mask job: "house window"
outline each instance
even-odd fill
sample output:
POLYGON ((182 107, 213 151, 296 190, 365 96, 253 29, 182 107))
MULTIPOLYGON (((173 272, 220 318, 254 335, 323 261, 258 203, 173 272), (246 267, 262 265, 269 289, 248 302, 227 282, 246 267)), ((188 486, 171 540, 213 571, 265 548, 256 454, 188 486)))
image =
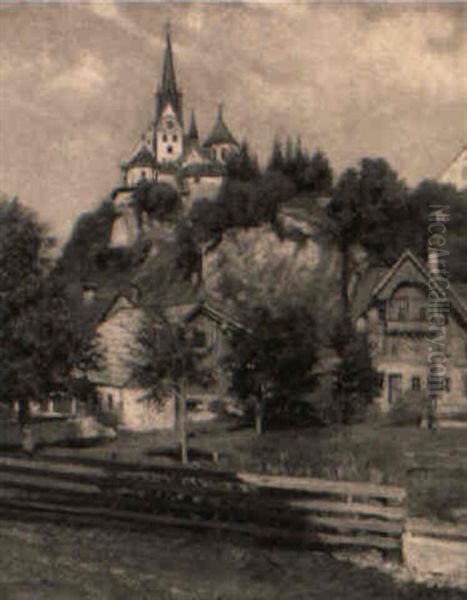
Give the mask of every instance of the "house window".
POLYGON ((193 342, 194 346, 199 348, 204 347, 205 347, 207 342, 206 335, 205 331, 198 329, 197 328, 194 332, 193 337, 193 342))
POLYGON ((419 319, 422 321, 426 321, 427 317, 427 311, 426 307, 421 307, 419 311, 419 319))
POLYGON ((113 410, 113 395, 111 394, 107 394, 107 398, 108 410, 113 410))
POLYGON ((418 376, 413 376, 411 382, 412 391, 420 391, 421 389, 421 378, 418 376))
POLYGON ((395 321, 403 321, 407 320, 409 308, 409 299, 406 297, 402 297, 400 298, 395 298, 389 301, 388 310, 388 319, 395 321))
POLYGON ((400 399, 402 392, 402 374, 398 373, 391 373, 388 377, 388 401, 390 405, 396 402, 400 399))
POLYGON ((451 390, 451 379, 448 377, 446 377, 444 383, 444 390, 449 393, 451 390))

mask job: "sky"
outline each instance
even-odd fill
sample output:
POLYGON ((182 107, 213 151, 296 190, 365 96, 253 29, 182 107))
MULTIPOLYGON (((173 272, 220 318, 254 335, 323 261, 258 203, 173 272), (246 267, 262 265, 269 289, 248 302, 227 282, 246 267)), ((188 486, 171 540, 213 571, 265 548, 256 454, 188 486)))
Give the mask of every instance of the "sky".
POLYGON ((178 84, 183 89, 186 120, 194 107, 201 135, 206 136, 214 122, 217 104, 223 101, 225 119, 238 140, 247 139, 263 163, 268 157, 274 136, 300 135, 304 146, 326 152, 337 175, 363 158, 384 156, 411 186, 425 178, 436 178, 467 142, 467 4, 409 4, 179 3, 171 4, 79 3, 0 5, 0 191, 18 198, 37 212, 61 243, 66 239, 78 215, 95 207, 120 181, 119 165, 126 160, 154 116, 154 96, 161 74, 165 23, 170 21, 178 84))

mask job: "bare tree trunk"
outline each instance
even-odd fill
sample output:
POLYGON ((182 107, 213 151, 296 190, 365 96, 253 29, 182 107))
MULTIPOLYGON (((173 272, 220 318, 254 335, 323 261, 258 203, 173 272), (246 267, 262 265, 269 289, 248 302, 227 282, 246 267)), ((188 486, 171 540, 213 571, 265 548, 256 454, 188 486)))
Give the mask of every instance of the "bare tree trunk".
POLYGON ((29 399, 24 398, 20 398, 19 403, 18 419, 21 426, 25 425, 29 420, 30 416, 30 406, 29 399))
POLYGON ((255 398, 255 430, 258 435, 262 435, 264 432, 264 400, 262 395, 261 398, 255 398))
POLYGON ((180 390, 178 395, 179 403, 179 430, 180 440, 181 456, 181 460, 183 464, 188 464, 188 456, 187 433, 187 421, 186 398, 186 394, 185 383, 182 379, 180 386, 180 390))
POLYGON ((350 302, 348 290, 350 274, 350 264, 349 248, 346 243, 341 243, 340 247, 341 259, 341 279, 340 283, 341 287, 341 297, 344 322, 347 323, 350 319, 350 302))

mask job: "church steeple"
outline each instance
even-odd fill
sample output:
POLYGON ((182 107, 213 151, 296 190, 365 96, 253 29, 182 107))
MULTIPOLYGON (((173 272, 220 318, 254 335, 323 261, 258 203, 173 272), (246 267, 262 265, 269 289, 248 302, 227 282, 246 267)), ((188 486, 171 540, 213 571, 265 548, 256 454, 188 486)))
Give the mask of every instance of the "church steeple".
POLYGON ((196 141, 200 140, 199 139, 199 135, 195 117, 194 109, 191 112, 190 124, 187 136, 189 140, 196 141))
POLYGON ((173 55, 170 31, 170 25, 166 24, 166 46, 164 56, 161 82, 156 95, 156 115, 155 122, 157 124, 165 107, 170 104, 174 111, 180 124, 183 125, 182 94, 177 87, 173 55))
POLYGON ((161 86, 161 93, 167 95, 172 94, 177 91, 175 71, 170 33, 170 25, 167 23, 166 30, 166 46, 163 65, 163 70, 161 86))

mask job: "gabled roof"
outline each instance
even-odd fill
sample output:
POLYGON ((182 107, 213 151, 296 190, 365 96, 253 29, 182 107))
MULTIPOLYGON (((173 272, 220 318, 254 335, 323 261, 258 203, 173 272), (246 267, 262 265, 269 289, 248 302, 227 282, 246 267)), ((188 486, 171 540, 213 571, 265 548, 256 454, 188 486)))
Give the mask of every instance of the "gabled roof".
POLYGON ((156 168, 156 163, 155 158, 153 154, 147 144, 143 139, 140 144, 127 163, 123 164, 122 168, 126 170, 136 167, 145 167, 156 168))
POLYGON ((401 268, 404 263, 408 262, 412 263, 423 279, 424 281, 428 282, 429 273, 425 266, 421 263, 409 249, 406 249, 403 253, 382 278, 373 291, 374 295, 380 295, 382 291, 389 283, 396 274, 401 268))
POLYGON ((430 273, 428 269, 408 248, 389 269, 370 269, 365 275, 361 283, 357 287, 356 293, 353 302, 353 314, 356 319, 363 314, 369 307, 371 303, 379 298, 386 299, 391 293, 391 284, 399 284, 396 279, 397 276, 401 270, 408 262, 411 266, 413 275, 410 275, 410 280, 406 283, 416 283, 416 278, 425 285, 438 293, 441 299, 446 294, 447 300, 451 302, 451 306, 463 321, 467 324, 467 305, 462 297, 452 285, 446 290, 437 284, 436 279, 430 277, 430 273))
POLYGON ((223 107, 220 103, 218 111, 217 119, 213 128, 203 144, 206 147, 210 147, 217 144, 229 144, 237 146, 239 145, 225 123, 223 117, 223 107))

